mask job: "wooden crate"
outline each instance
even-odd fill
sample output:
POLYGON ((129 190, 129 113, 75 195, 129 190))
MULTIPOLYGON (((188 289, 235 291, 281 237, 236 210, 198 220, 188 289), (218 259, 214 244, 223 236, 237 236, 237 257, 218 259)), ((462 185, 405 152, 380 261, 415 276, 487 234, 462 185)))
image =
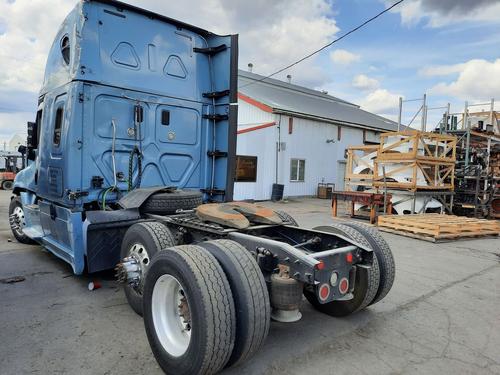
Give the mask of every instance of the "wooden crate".
POLYGON ((456 147, 457 139, 453 136, 422 132, 412 130, 401 132, 390 132, 381 134, 381 141, 374 164, 373 185, 377 187, 386 186, 393 189, 426 190, 454 190, 454 176, 456 156, 456 147), (404 173, 409 176, 405 182, 396 182, 392 177, 398 173, 404 173), (383 167, 386 167, 386 182, 384 183, 383 167))
POLYGON ((382 133, 380 137, 380 143, 377 157, 378 161, 391 161, 395 162, 404 161, 414 161, 418 160, 429 161, 433 161, 443 163, 455 163, 456 159, 456 148, 457 138, 454 136, 411 130, 400 132, 392 132, 382 133))
POLYGON ((373 175, 373 167, 361 159, 368 154, 377 152, 380 146, 376 145, 365 145, 363 146, 352 146, 347 148, 347 162, 345 176, 346 190, 351 191, 353 186, 365 186, 372 187, 373 175), (363 167, 366 173, 355 173, 354 170, 359 167, 363 167))
POLYGON ((380 187, 386 186, 393 189, 424 190, 454 190, 454 184, 455 162, 444 162, 421 160, 408 161, 400 160, 382 161, 378 159, 374 161, 373 186, 380 187), (395 181, 393 177, 395 173, 406 172, 409 176, 405 182, 395 181), (386 167, 385 182, 383 171, 384 166, 386 167))
POLYGON ((452 215, 436 214, 418 214, 416 215, 396 215, 380 216, 378 219, 378 226, 380 230, 406 236, 434 242, 446 240, 456 240, 466 238, 488 236, 498 236, 500 233, 500 223, 495 220, 476 219, 452 215))

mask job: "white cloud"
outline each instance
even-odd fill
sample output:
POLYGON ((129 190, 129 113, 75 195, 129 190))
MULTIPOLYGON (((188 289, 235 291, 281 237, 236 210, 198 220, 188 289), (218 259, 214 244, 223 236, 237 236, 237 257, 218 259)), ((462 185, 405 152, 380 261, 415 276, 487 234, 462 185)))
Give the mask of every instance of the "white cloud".
POLYGON ((0 149, 3 150, 4 142, 8 142, 14 134, 20 134, 24 139, 26 136, 26 121, 34 121, 33 114, 29 112, 4 113, 0 112, 0 149))
MULTIPOLYGON (((268 74, 274 71, 331 41, 338 31, 330 0, 278 0, 270 2, 266 0, 255 0, 251 2, 244 0, 185 0, 181 2, 149 0, 125 0, 133 5, 145 8, 221 34, 238 33, 240 37, 240 66, 245 67, 248 62, 253 62, 255 73, 268 74)), ((36 95, 42 82, 47 54, 58 28, 68 13, 76 5, 76 0, 0 0, 0 112, 14 112, 16 122, 23 124, 33 119, 34 102, 32 107, 24 104, 23 108, 9 96, 11 92, 25 92, 32 96, 36 95)), ((315 86, 328 81, 328 74, 311 58, 291 71, 294 76, 294 83, 315 86)), ((5 132, 9 125, 14 133, 18 129, 12 117, 9 121, 3 120, 0 131, 5 132)))
POLYGON ((353 87, 363 90, 373 90, 378 88, 380 83, 377 79, 371 78, 363 74, 359 74, 354 77, 352 83, 353 87))
POLYGON ((377 89, 366 96, 360 103, 361 107, 366 110, 375 113, 379 114, 387 112, 391 110, 397 109, 399 102, 399 97, 403 95, 390 92, 386 89, 377 89))
POLYGON ((16 89, 14 90, 38 91, 43 78, 44 67, 48 51, 59 26, 75 3, 71 0, 53 0, 33 1, 19 0, 14 2, 0 1, 0 17, 4 32, 0 36, 0 86, 3 90, 16 89))
POLYGON ((355 54, 343 49, 336 49, 330 53, 330 57, 331 59, 334 63, 343 65, 347 65, 354 62, 360 61, 360 55, 355 54))
MULTIPOLYGON (((393 12, 399 12, 401 16, 402 24, 409 26, 414 25, 425 19, 430 27, 441 27, 450 24, 457 24, 463 22, 493 22, 498 23, 500 19, 498 15, 500 11, 500 2, 497 0, 407 0, 399 6, 394 8, 393 12)), ((388 5, 394 2, 383 1, 388 5)))
MULTIPOLYGON (((180 2, 149 0, 134 1, 134 5, 147 8, 159 13, 167 15, 221 34, 238 33, 239 37, 240 66, 245 68, 249 62, 253 63, 255 73, 262 74, 269 74, 330 42, 338 31, 330 1, 326 0, 277 0, 270 2, 266 0, 256 0, 249 2, 245 0, 186 0, 180 2), (192 9, 198 10, 193 13, 192 9)), ((314 57, 300 65, 313 69, 317 67, 314 57)), ((315 82, 303 79, 297 74, 296 84, 314 85, 315 82)), ((299 75, 305 77, 305 73, 299 75)))
POLYGON ((461 68, 457 79, 450 83, 443 82, 438 84, 431 89, 429 93, 451 96, 466 100, 488 100, 494 97, 499 97, 500 91, 500 59, 491 62, 486 60, 476 59, 467 62, 463 64, 459 64, 461 68))
POLYGON ((438 76, 444 76, 454 74, 461 72, 464 68, 466 64, 456 64, 452 65, 439 65, 426 67, 420 70, 418 74, 429 77, 438 76))

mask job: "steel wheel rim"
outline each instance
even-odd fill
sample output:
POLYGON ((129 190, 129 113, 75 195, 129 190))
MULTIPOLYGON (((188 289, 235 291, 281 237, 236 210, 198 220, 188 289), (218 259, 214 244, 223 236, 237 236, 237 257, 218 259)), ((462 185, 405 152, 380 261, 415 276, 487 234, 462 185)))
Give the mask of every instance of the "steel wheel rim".
POLYGON ((158 278, 154 286, 151 303, 153 322, 156 335, 162 346, 171 356, 177 357, 181 356, 187 351, 190 342, 192 329, 187 298, 181 284, 174 276, 166 274, 158 278))
POLYGON ((16 206, 13 211, 12 215, 14 219, 15 224, 17 225, 16 232, 21 235, 23 234, 23 230, 26 225, 25 216, 23 208, 20 206, 16 206))

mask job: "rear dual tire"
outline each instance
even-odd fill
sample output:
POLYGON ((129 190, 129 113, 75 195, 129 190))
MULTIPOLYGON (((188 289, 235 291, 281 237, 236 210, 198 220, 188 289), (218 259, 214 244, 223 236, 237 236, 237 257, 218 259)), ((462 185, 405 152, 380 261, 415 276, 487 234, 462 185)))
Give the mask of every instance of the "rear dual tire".
POLYGON ((236 366, 248 360, 262 347, 269 332, 271 311, 269 296, 265 280, 257 263, 249 251, 241 245, 233 241, 227 240, 215 240, 198 244, 215 257, 223 269, 231 288, 236 311, 236 331, 234 349, 226 366, 236 366))
POLYGON ((214 374, 226 367, 239 365, 250 358, 262 347, 269 332, 270 320, 270 309, 269 296, 264 278, 257 263, 251 253, 238 243, 228 240, 213 240, 194 245, 182 245, 163 250, 155 255, 146 276, 143 294, 144 321, 149 342, 155 356, 162 369, 168 374, 214 374), (179 315, 190 317, 188 322, 182 321, 180 326, 175 314, 176 309, 185 312, 179 315), (189 327, 189 339, 186 333, 186 323, 189 327), (176 291, 182 290, 182 298, 176 291))
MULTIPOLYGON (((336 317, 341 317, 346 316, 366 308, 373 300, 378 290, 380 277, 380 272, 377 260, 374 256, 372 268, 368 269, 358 267, 356 274, 355 285, 353 292, 353 298, 345 301, 335 301, 324 304, 321 304, 314 290, 304 289, 304 295, 309 302, 319 311, 328 315, 336 317)), ((342 224, 333 224, 329 226, 320 226, 313 229, 316 230, 337 234, 348 238, 364 246, 371 248, 370 244, 362 233, 355 229, 342 224)))
POLYGON ((132 256, 136 257, 140 264, 142 276, 141 284, 135 287, 127 283, 124 284, 124 292, 127 300, 132 309, 139 315, 143 315, 143 295, 144 279, 150 264, 154 256, 162 250, 176 245, 175 239, 168 227, 161 223, 157 222, 143 222, 132 225, 126 232, 121 245, 121 259, 132 256))
POLYGON ((361 233, 369 243, 374 252, 380 271, 380 275, 379 286, 376 295, 370 303, 370 305, 377 303, 387 295, 391 289, 394 282, 396 269, 395 267, 395 263, 392 252, 388 244, 377 229, 362 223, 354 222, 346 222, 345 225, 355 229, 361 233))
POLYGON ((228 362, 233 350, 236 330, 236 321, 233 297, 229 283, 222 268, 214 257, 201 247, 192 245, 183 245, 161 251, 154 258, 146 276, 143 305, 145 329, 153 354, 165 374, 180 375, 214 374, 222 370, 228 362), (178 299, 169 298, 167 293, 161 293, 166 288, 162 285, 173 279, 178 284, 186 301, 187 308, 176 306, 178 299), (181 309, 183 313, 179 312, 179 318, 167 319, 167 309, 181 309), (189 324, 189 331, 181 331, 186 328, 186 317, 189 324), (175 345, 181 341, 184 345, 175 345), (184 337, 189 334, 189 338, 184 337))

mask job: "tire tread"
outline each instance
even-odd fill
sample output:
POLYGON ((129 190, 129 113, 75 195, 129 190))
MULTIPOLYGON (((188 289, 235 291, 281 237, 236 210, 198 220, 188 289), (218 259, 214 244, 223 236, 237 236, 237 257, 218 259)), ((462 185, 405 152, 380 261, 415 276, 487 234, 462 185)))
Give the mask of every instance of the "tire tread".
POLYGON ((182 245, 171 248, 182 256, 191 270, 201 288, 202 295, 205 300, 204 304, 206 317, 211 319, 211 328, 213 333, 213 337, 207 337, 207 341, 208 345, 200 374, 214 374, 223 368, 228 361, 234 345, 235 317, 234 305, 229 284, 222 269, 214 257, 201 247, 194 245, 182 245), (230 322, 227 322, 227 317, 230 317, 230 322), (199 267, 203 264, 203 268, 199 267))
POLYGON ((380 271, 380 281, 378 290, 374 298, 370 304, 374 304, 380 301, 388 294, 392 287, 395 279, 396 270, 394 258, 391 250, 388 244, 376 228, 371 227, 365 224, 354 222, 349 222, 347 225, 365 232, 370 236, 369 240, 373 241, 373 247, 378 259, 380 271))
POLYGON ((142 205, 141 210, 145 212, 164 214, 172 214, 179 210, 190 210, 195 208, 203 203, 203 197, 201 193, 197 191, 181 190, 177 190, 171 193, 161 193, 155 194, 148 198, 142 205))
POLYGON ((245 333, 250 335, 250 339, 245 343, 245 348, 239 353, 237 358, 232 356, 228 365, 235 366, 247 360, 260 349, 268 334, 270 326, 270 303, 266 283, 258 265, 253 257, 246 249, 236 242, 229 240, 222 239, 207 242, 214 244, 220 249, 224 251, 225 255, 231 258, 233 264, 237 265, 237 271, 244 276, 240 279, 245 284, 243 293, 248 291, 252 301, 249 307, 252 309, 249 315, 251 322, 249 330, 245 333))

